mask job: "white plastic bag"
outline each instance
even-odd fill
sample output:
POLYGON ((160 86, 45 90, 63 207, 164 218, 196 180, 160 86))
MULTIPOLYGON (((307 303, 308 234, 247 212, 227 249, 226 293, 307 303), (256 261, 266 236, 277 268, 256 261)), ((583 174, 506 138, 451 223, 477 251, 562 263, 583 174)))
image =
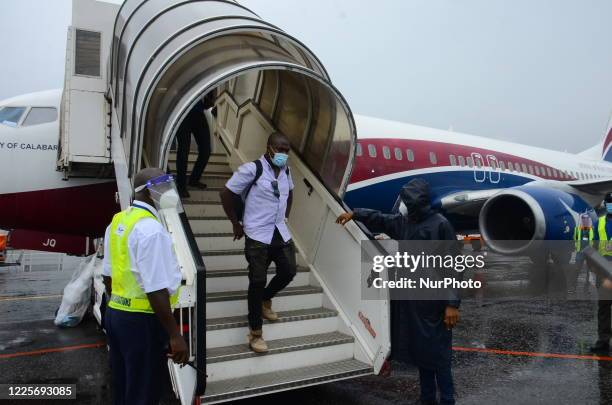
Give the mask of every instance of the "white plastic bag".
POLYGON ((96 264, 96 260, 100 260, 95 255, 85 258, 73 274, 71 279, 64 289, 62 301, 55 318, 54 322, 56 326, 63 327, 74 327, 80 323, 90 304, 91 300, 91 289, 94 269, 96 264))

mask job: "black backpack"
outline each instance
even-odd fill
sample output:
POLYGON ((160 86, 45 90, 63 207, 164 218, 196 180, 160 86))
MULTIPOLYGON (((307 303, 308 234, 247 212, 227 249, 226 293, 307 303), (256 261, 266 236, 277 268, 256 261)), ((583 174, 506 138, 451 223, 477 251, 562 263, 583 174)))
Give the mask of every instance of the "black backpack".
MULTIPOLYGON (((238 220, 242 221, 244 213, 246 200, 251 189, 256 184, 258 180, 261 176, 263 172, 263 167, 261 161, 259 159, 252 161, 256 166, 256 171, 254 179, 245 190, 241 195, 235 195, 235 201, 234 205, 236 209, 236 213, 238 220)), ((289 176, 289 168, 290 167, 286 166, 286 175, 289 176)))

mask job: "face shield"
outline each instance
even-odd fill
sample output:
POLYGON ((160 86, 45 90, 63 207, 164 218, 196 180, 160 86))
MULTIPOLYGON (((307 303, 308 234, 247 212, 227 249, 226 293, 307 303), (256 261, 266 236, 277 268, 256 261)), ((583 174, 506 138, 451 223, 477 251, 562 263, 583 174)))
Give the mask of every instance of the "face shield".
POLYGON ((151 179, 145 184, 135 188, 134 192, 139 192, 145 189, 148 189, 150 196, 154 203, 156 209, 160 211, 165 210, 175 210, 179 214, 183 212, 183 209, 179 194, 178 194, 173 175, 165 174, 152 179, 151 179))
POLYGON ((581 214, 580 219, 580 226, 583 228, 592 228, 593 224, 592 222, 592 218, 587 214, 581 214))

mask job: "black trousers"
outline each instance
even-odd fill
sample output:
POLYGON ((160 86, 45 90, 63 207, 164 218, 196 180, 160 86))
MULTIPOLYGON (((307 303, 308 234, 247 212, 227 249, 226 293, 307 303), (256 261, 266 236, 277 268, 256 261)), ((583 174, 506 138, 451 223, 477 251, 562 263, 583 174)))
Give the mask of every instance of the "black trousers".
POLYGON ((209 160, 211 152, 211 146, 210 131, 203 114, 198 114, 190 113, 182 122, 177 132, 177 155, 176 168, 177 176, 176 183, 178 189, 186 189, 186 176, 191 140, 191 134, 193 133, 195 139, 198 147, 198 156, 190 176, 190 183, 195 183, 199 181, 206 166, 209 160))
POLYGON ((597 317, 598 323, 598 340, 604 342, 609 343, 612 336, 612 300, 599 300, 598 303, 597 317))
POLYGON ((295 249, 292 239, 285 243, 276 228, 273 239, 270 245, 245 237, 245 256, 248 263, 249 276, 248 301, 248 317, 249 325, 252 330, 260 330, 263 324, 262 315, 262 304, 264 300, 270 300, 293 280, 296 273, 296 264, 295 249), (267 286, 267 270, 272 261, 276 264, 276 274, 267 286))
POLYGON ((110 364, 112 377, 113 405, 153 405, 159 403, 167 359, 168 336, 156 316, 157 315, 122 311, 107 307, 105 314, 105 324, 110 350, 110 364))

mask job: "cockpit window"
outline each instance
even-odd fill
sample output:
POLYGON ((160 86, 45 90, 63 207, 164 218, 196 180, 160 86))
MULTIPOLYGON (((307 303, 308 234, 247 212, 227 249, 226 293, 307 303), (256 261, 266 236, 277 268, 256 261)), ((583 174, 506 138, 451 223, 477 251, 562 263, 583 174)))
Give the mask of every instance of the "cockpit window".
POLYGON ((29 126, 42 124, 56 121, 57 117, 57 109, 53 107, 32 107, 29 112, 22 125, 23 126, 29 126))
POLYGON ((6 125, 12 127, 16 127, 18 124, 22 116, 26 109, 26 107, 4 107, 0 109, 0 124, 6 125))

